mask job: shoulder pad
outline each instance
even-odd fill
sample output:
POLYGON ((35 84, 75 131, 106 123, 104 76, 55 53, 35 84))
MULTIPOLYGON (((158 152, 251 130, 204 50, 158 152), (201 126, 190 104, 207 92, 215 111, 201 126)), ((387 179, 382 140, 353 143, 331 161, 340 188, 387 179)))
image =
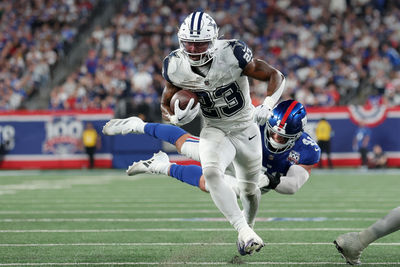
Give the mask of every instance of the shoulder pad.
POLYGON ((168 83, 172 83, 172 82, 168 76, 168 68, 170 64, 170 60, 175 57, 175 58, 179 58, 178 51, 179 50, 173 50, 168 56, 164 58, 163 63, 162 71, 162 75, 166 81, 170 82, 168 83))
POLYGON ((249 62, 253 59, 253 55, 251 50, 243 41, 237 40, 228 40, 229 44, 232 48, 234 56, 238 61, 240 69, 244 69, 249 62))

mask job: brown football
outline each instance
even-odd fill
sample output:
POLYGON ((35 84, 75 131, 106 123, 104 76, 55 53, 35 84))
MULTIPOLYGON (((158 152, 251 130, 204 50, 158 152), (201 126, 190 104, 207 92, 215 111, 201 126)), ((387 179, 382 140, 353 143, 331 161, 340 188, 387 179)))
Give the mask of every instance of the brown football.
POLYGON ((194 103, 192 107, 192 108, 196 106, 198 102, 198 100, 197 95, 193 92, 189 90, 185 89, 184 89, 177 91, 172 97, 170 103, 170 107, 173 113, 174 113, 175 102, 178 98, 179 100, 179 105, 180 109, 184 110, 187 106, 191 98, 195 99, 194 100, 194 103))

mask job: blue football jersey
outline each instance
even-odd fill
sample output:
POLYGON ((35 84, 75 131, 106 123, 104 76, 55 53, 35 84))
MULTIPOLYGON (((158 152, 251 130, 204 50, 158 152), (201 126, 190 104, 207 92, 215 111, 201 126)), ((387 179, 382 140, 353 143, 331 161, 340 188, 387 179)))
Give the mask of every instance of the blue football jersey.
POLYGON ((317 144, 308 134, 304 132, 296 141, 293 147, 286 151, 280 153, 276 153, 272 152, 267 148, 268 144, 265 138, 265 126, 260 126, 263 148, 263 160, 262 164, 264 173, 266 171, 274 176, 277 172, 282 175, 286 175, 288 170, 290 166, 295 164, 312 165, 318 163, 320 158, 321 150, 317 144))

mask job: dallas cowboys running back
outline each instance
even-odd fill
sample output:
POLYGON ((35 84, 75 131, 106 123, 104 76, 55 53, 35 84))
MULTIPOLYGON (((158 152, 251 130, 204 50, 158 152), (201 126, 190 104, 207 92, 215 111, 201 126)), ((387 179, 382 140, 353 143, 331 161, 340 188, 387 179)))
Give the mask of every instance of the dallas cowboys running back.
POLYGON ((161 101, 162 114, 165 119, 176 125, 182 125, 192 121, 199 111, 199 104, 192 109, 193 101, 182 111, 179 107, 179 101, 176 101, 174 111, 170 109, 170 101, 174 93, 184 88, 193 91, 198 96, 202 114, 205 124, 200 133, 199 154, 203 172, 211 196, 214 202, 219 209, 238 232, 239 243, 243 244, 245 251, 250 254, 261 249, 264 245, 262 239, 252 230, 259 203, 260 192, 256 185, 258 181, 262 157, 260 133, 252 118, 254 108, 251 103, 249 88, 248 77, 268 82, 268 99, 265 106, 259 114, 260 119, 265 119, 267 113, 281 95, 284 85, 284 77, 280 72, 261 60, 253 59, 252 52, 245 43, 238 40, 218 40, 218 26, 209 14, 202 12, 193 12, 184 20, 179 29, 178 34, 180 48, 172 52, 163 62, 163 76, 166 82, 161 101), (232 163, 235 169, 243 208, 243 213, 237 202, 235 193, 224 181, 224 174, 226 169, 232 163))
MULTIPOLYGON (((260 179, 257 185, 263 194, 272 189, 283 194, 293 194, 299 190, 308 179, 314 164, 320 160, 320 149, 314 140, 303 130, 306 123, 306 112, 302 104, 296 101, 290 100, 281 103, 272 110, 266 125, 260 126, 260 131, 262 135, 263 165, 263 171, 260 175, 260 179)), ((124 120, 113 119, 104 126, 103 132, 110 135, 125 133, 131 133, 146 134, 174 144, 179 152, 195 160, 199 160, 199 138, 189 134, 179 127, 155 123, 146 123, 135 116, 124 120)), ((168 175, 188 184, 198 187, 202 190, 208 192, 209 190, 200 167, 196 165, 179 165, 170 163, 167 154, 160 151, 150 159, 133 163, 127 170, 128 175, 133 175, 141 173, 148 173, 168 175)), ((239 197, 238 181, 231 175, 225 174, 225 181, 239 197)), ((243 255, 248 254, 239 243, 238 247, 239 253, 243 255)))

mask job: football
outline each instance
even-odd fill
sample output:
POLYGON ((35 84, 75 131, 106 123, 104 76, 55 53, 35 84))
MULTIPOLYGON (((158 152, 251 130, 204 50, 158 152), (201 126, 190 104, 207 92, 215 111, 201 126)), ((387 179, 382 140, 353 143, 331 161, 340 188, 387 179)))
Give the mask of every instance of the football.
POLYGON ((170 103, 170 107, 172 111, 173 112, 174 112, 175 102, 178 98, 179 100, 179 106, 181 110, 184 110, 187 106, 191 98, 195 99, 194 100, 194 103, 192 107, 192 108, 196 106, 198 102, 198 99, 196 94, 191 91, 186 89, 184 89, 177 91, 172 97, 170 103))

